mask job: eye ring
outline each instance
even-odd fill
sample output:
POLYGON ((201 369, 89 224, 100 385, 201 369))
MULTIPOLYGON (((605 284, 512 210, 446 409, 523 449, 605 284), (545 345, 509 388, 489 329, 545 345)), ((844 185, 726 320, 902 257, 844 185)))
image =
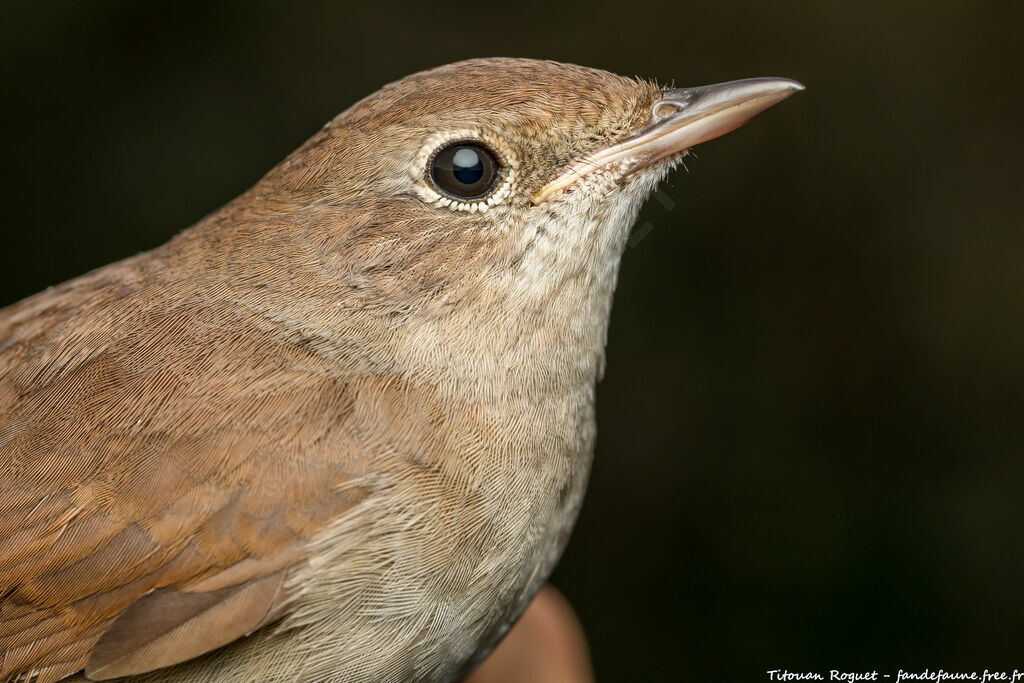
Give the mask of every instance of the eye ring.
POLYGON ((436 149, 430 157, 427 166, 427 178, 434 189, 443 196, 458 202, 475 202, 487 199, 501 184, 504 168, 501 157, 488 145, 477 139, 459 139, 447 142, 436 149))

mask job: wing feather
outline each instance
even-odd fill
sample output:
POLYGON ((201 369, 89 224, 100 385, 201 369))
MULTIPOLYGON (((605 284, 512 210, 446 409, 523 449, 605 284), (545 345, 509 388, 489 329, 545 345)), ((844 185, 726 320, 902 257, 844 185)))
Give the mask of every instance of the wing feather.
POLYGON ((96 681, 143 673, 182 662, 224 645, 255 630, 272 618, 282 592, 286 572, 282 570, 238 585, 204 592, 163 589, 152 592, 136 601, 118 616, 92 649, 86 668, 87 676, 96 681))
POLYGON ((195 284, 157 282, 152 252, 93 273, 0 311, 0 624, 0 681, 27 679, 50 682, 83 669, 96 680, 145 671, 191 658, 245 635, 280 615, 290 597, 282 587, 288 572, 305 561, 304 542, 356 502, 351 490, 344 490, 352 466, 346 421, 351 392, 307 346, 245 318, 233 302, 194 298, 195 284))

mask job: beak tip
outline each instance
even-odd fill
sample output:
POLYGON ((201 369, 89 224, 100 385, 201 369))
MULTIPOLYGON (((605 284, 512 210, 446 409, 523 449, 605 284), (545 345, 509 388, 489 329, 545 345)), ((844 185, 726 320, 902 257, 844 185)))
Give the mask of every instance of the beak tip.
POLYGON ((761 84, 765 87, 769 88, 787 96, 807 89, 802 83, 793 79, 781 77, 768 77, 764 78, 748 79, 751 84, 761 84))

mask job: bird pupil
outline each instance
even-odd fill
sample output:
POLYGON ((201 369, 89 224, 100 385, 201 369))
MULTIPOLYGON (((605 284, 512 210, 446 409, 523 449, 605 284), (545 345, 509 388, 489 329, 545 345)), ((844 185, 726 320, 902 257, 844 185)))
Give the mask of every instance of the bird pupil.
POLYGON ((452 160, 454 177, 461 183, 468 185, 474 184, 480 180, 484 173, 484 167, 479 155, 475 150, 467 147, 463 147, 455 152, 452 160))
POLYGON ((435 188, 452 198, 462 201, 484 198, 491 192, 500 176, 500 167, 494 154, 485 146, 471 141, 463 141, 447 145, 440 149, 432 158, 428 171, 430 180, 435 188))

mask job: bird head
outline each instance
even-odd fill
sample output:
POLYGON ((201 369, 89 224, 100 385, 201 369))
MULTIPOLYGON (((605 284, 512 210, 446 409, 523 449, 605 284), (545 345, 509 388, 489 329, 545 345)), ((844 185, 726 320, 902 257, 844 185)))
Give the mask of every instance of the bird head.
MULTIPOLYGON (((449 375, 470 362, 474 376, 507 373, 511 364, 543 366, 556 375, 591 374, 601 364, 610 303, 621 254, 642 202, 692 146, 730 131, 803 87, 787 79, 752 79, 699 88, 674 89, 585 67, 526 59, 478 59, 447 65, 396 81, 347 109, 263 179, 239 205, 247 213, 229 212, 221 223, 236 233, 227 239, 237 244, 238 225, 246 225, 238 268, 286 262, 294 283, 281 285, 293 301, 288 318, 295 322, 334 319, 352 334, 369 324, 377 337, 388 326, 394 361, 449 375), (254 256, 252 245, 271 241, 275 245, 254 256), (330 312, 311 317, 310 305, 330 312)), ((324 329, 324 339, 340 337, 324 329)))

